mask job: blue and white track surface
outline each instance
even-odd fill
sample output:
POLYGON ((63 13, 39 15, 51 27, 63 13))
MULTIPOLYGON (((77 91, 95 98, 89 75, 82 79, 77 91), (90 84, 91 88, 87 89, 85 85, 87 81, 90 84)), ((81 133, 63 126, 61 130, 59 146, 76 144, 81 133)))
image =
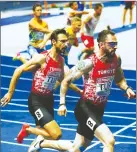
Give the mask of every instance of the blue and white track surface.
MULTIPOLYGON (((25 73, 19 80, 13 97, 11 102, 5 108, 1 108, 1 148, 2 152, 16 152, 18 151, 23 152, 27 151, 28 147, 32 141, 36 136, 32 135, 26 138, 25 139, 23 144, 18 144, 16 141, 16 136, 20 130, 23 123, 27 123, 35 127, 34 121, 32 117, 28 111, 27 100, 31 87, 31 83, 32 77, 31 73, 25 73)), ((115 136, 116 143, 115 146, 115 152, 135 152, 136 150, 136 100, 127 100, 127 98, 123 96, 124 92, 123 92, 113 84, 111 92, 105 112, 103 119, 110 129, 115 136)), ((109 24, 116 33, 119 43, 118 54, 120 54, 122 59, 122 67, 124 68, 125 76, 129 85, 136 91, 136 68, 135 64, 136 60, 136 25, 135 14, 136 8, 134 8, 134 18, 132 28, 127 27, 123 29, 121 27, 121 19, 123 11, 123 7, 118 6, 116 7, 105 7, 102 14, 100 23, 99 23, 95 32, 96 34, 103 29, 109 24)), ((28 31, 27 27, 28 21, 22 22, 13 24, 12 20, 10 24, 1 26, 2 40, 1 38, 2 43, 1 52, 2 50, 1 63, 1 97, 7 92, 11 78, 16 67, 22 63, 12 61, 12 57, 20 50, 25 50, 27 46, 28 42, 28 31)), ((67 117, 58 117, 57 112, 59 101, 59 89, 54 93, 55 99, 55 119, 59 124, 62 130, 63 134, 61 140, 69 140, 73 141, 75 136, 77 124, 73 111, 75 107, 77 101, 80 97, 74 92, 69 90, 67 97, 67 104, 68 112, 67 117)), ((65 15, 48 17, 44 18, 48 23, 51 29, 60 28, 65 26, 65 15)), ((102 144, 95 138, 91 143, 87 151, 90 152, 102 152, 102 144)), ((70 57, 71 59, 70 64, 75 64, 77 61, 76 57, 79 51, 83 47, 80 43, 80 48, 74 48, 71 50, 70 57), (74 51, 76 52, 74 55, 74 51)), ((78 86, 82 87, 82 80, 80 79, 75 82, 78 86)), ((48 151, 55 151, 50 149, 46 150, 45 149, 41 152, 48 151)), ((23 16, 20 17, 23 19, 23 16)))

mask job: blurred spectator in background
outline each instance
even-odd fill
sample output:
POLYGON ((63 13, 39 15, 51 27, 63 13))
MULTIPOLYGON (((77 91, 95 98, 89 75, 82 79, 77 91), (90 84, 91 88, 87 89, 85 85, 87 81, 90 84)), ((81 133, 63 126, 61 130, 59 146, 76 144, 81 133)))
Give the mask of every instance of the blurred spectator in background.
MULTIPOLYGON (((86 3, 85 1, 77 1, 78 6, 78 10, 81 11, 83 11, 85 7, 86 3)), ((87 2, 90 4, 88 4, 90 9, 92 9, 92 1, 87 2)))
POLYGON ((124 2, 125 4, 123 16, 123 26, 122 26, 124 29, 125 25, 126 16, 128 9, 130 12, 129 23, 129 27, 133 26, 130 24, 132 24, 133 14, 133 10, 135 3, 135 1, 126 1, 124 2))
POLYGON ((73 1, 69 3, 69 6, 71 9, 68 15, 67 21, 67 25, 70 25, 71 23, 71 19, 76 16, 79 17, 80 17, 84 14, 88 14, 90 12, 86 11, 79 11, 78 8, 78 3, 74 1, 73 1))

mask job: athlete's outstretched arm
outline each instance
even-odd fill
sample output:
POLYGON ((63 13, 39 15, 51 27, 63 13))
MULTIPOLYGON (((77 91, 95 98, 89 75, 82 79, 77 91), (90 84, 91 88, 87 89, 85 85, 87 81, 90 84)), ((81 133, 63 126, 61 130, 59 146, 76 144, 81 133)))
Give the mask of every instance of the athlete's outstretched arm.
POLYGON ((34 69, 34 65, 38 66, 42 62, 45 60, 43 58, 45 57, 41 54, 39 54, 37 55, 33 58, 24 64, 20 66, 15 70, 11 80, 10 83, 8 92, 1 100, 1 106, 3 106, 7 105, 10 101, 15 90, 16 85, 18 80, 22 73, 27 71, 26 69, 30 67, 31 66, 33 66, 34 69))
POLYGON ((87 15, 89 16, 85 18, 82 23, 81 29, 81 33, 84 34, 84 28, 87 23, 92 20, 92 16, 91 15, 87 15))
POLYGON ((44 39, 43 40, 38 46, 40 49, 44 48, 48 40, 50 40, 52 32, 53 31, 49 31, 49 33, 44 35, 44 39))
POLYGON ((135 96, 135 94, 131 88, 132 87, 129 87, 125 78, 124 75, 123 71, 121 67, 121 61, 120 57, 118 57, 119 59, 119 66, 116 71, 115 78, 114 79, 117 86, 123 90, 125 90, 128 96, 128 98, 134 98, 135 96))
POLYGON ((87 11, 72 11, 71 13, 70 11, 70 16, 80 15, 89 14, 89 12, 87 11))
MULTIPOLYGON (((60 105, 64 105, 66 104, 65 99, 66 94, 69 86, 71 82, 79 78, 84 74, 87 73, 92 69, 93 65, 92 61, 89 59, 85 59, 87 60, 79 61, 77 65, 72 68, 68 74, 64 79, 61 84, 60 93, 60 105)), ((60 115, 64 115, 64 114, 59 108, 58 113, 60 115)))

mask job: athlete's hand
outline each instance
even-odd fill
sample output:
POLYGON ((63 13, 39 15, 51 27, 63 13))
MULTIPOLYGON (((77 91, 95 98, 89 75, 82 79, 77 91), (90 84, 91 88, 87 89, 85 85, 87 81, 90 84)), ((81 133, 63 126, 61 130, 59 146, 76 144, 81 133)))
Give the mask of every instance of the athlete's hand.
POLYGON ((10 101, 12 97, 12 93, 9 93, 5 94, 5 96, 1 99, 0 103, 2 107, 6 106, 10 101))
POLYGON ((83 94, 83 90, 80 90, 80 94, 82 95, 83 94))
POLYGON ((128 88, 126 92, 128 97, 128 99, 135 98, 136 96, 136 95, 132 89, 130 88, 128 88))
POLYGON ((58 115, 62 116, 66 116, 67 112, 67 109, 65 105, 61 105, 58 109, 58 115))
POLYGON ((83 94, 83 90, 80 89, 78 92, 81 96, 83 94))

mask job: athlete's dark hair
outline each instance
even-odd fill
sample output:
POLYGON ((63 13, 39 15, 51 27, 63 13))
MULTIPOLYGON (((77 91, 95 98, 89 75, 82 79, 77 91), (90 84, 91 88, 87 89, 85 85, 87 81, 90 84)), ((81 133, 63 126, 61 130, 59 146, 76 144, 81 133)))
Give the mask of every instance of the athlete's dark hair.
POLYGON ((101 42, 105 42, 107 35, 109 35, 109 34, 114 36, 115 34, 113 31, 109 30, 105 30, 101 31, 98 35, 97 41, 98 43, 101 42))
POLYGON ((72 7, 74 5, 72 4, 76 2, 77 1, 73 1, 69 3, 69 7, 72 7))
POLYGON ((67 36, 68 38, 68 35, 65 30, 64 28, 60 29, 57 29, 52 32, 51 37, 51 41, 54 39, 56 42, 58 40, 58 36, 59 34, 63 34, 67 36))
POLYGON ((99 7, 103 7, 104 6, 100 3, 96 3, 98 4, 95 4, 94 9, 95 10, 99 8, 99 7))
POLYGON ((41 7, 42 9, 42 5, 40 3, 36 3, 35 5, 34 3, 32 10, 35 11, 36 7, 41 7))

